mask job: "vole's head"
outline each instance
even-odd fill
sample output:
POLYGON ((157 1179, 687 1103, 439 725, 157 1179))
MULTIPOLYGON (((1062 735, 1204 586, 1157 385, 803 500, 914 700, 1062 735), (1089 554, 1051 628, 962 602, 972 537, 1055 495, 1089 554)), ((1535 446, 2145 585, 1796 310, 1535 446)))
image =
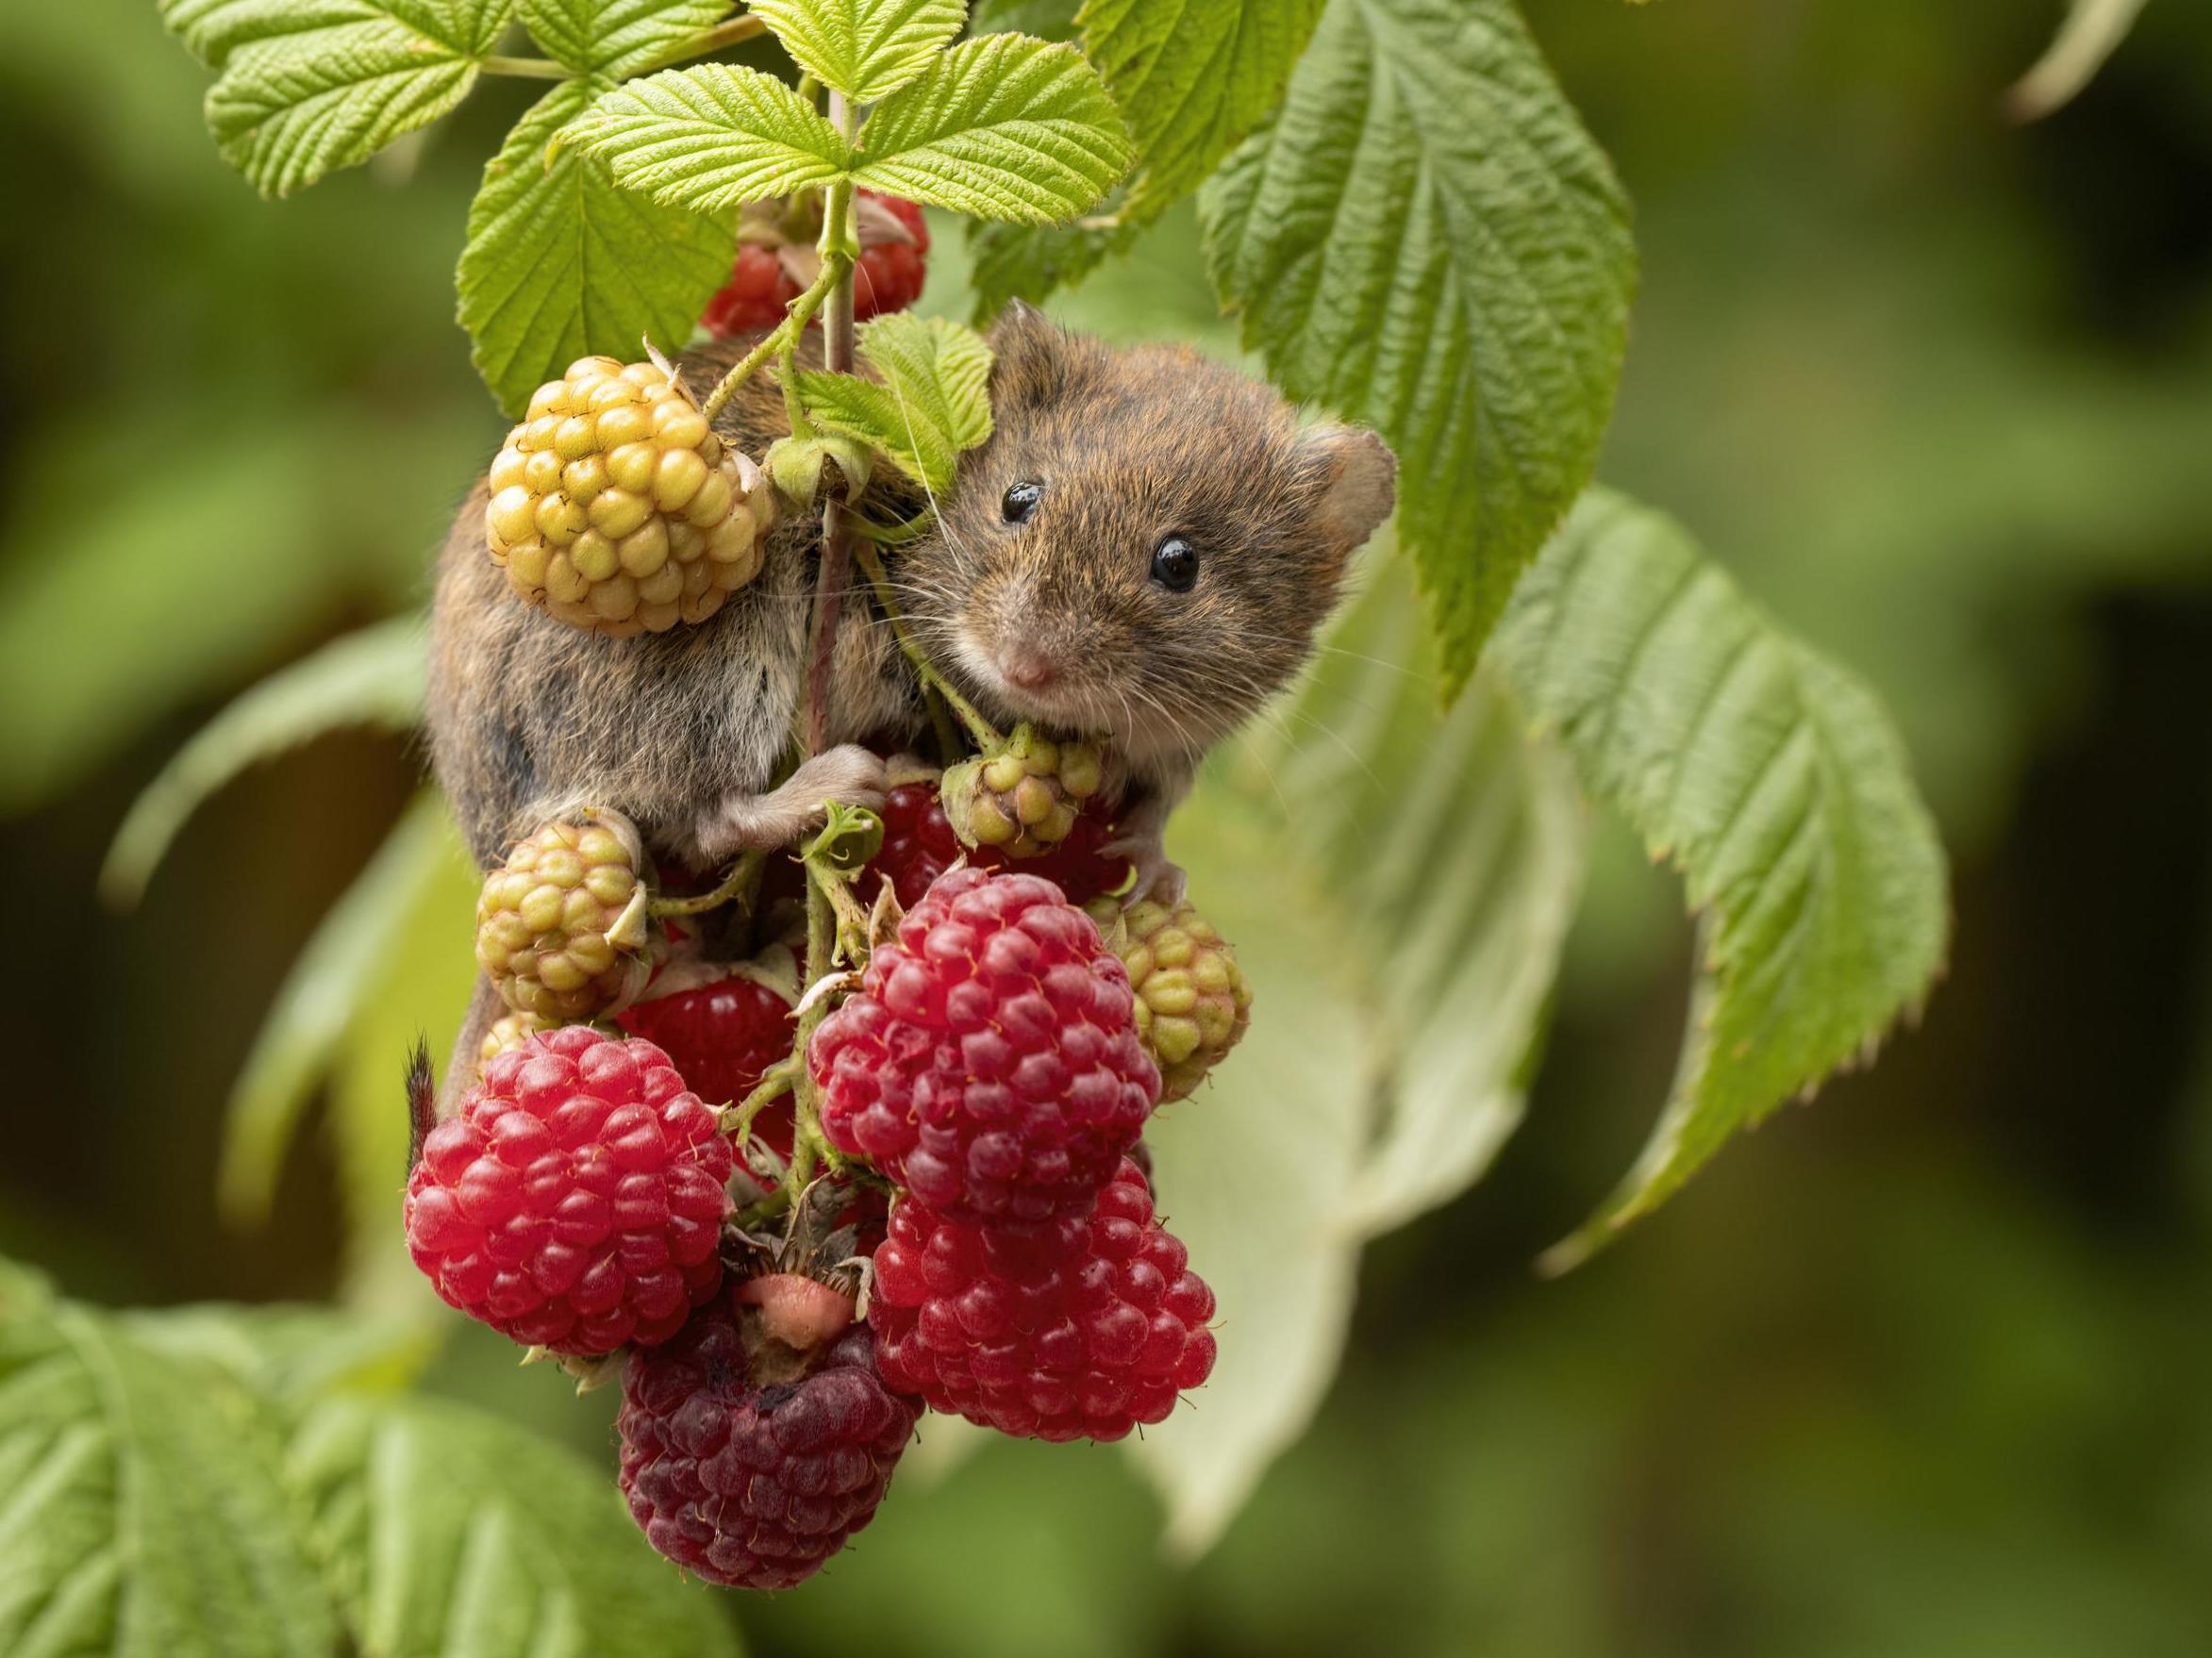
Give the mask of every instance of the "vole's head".
POLYGON ((897 579, 925 649, 995 717, 1109 738, 1126 758, 1146 769, 1195 758, 1295 673, 1336 599, 1347 558, 1391 509, 1395 461, 1373 433, 1334 424, 1300 430, 1293 409, 1267 386, 1178 346, 1113 351, 1017 307, 994 327, 993 438, 962 459, 956 493, 940 505, 940 533, 894 559, 897 579))

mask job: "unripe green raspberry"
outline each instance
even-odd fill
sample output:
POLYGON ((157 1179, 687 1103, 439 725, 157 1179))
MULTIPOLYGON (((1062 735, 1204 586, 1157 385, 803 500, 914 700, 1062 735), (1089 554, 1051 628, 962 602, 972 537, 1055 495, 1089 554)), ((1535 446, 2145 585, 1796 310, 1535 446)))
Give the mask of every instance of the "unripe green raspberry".
POLYGON ((947 769, 940 783, 941 804, 957 837, 970 847, 990 846, 1016 857, 1039 855, 1068 837, 1087 799, 1097 793, 1102 782, 1102 757, 1094 745, 1075 740, 1054 742, 1026 723, 1019 725, 1001 750, 947 769))
POLYGON ((753 462, 716 436, 680 379, 657 362, 624 364, 597 356, 571 363, 563 378, 541 386, 491 466, 486 522, 490 551, 519 596, 572 625, 623 638, 705 620, 758 572, 774 501, 753 462))
POLYGON ((584 813, 578 821, 550 822, 516 845, 502 867, 487 876, 477 906, 476 955, 483 969, 510 1008, 552 1024, 573 1022, 622 1008, 642 988, 651 968, 649 898, 636 830, 616 813, 584 813))
POLYGON ((1229 945, 1188 903, 1173 908, 1146 900, 1123 910, 1118 898, 1103 897, 1086 906, 1125 966, 1135 997, 1138 1032, 1162 1074, 1162 1103, 1187 1097, 1241 1037, 1249 1021, 1251 990, 1229 945))

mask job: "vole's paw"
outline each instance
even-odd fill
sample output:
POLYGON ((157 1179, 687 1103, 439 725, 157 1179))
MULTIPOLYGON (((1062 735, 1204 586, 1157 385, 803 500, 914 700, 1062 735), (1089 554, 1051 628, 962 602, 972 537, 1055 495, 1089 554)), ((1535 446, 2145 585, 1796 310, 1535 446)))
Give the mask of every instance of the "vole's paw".
POLYGON ((703 815, 695 832, 696 844, 707 862, 720 863, 746 849, 785 847, 820 823, 828 802, 880 810, 887 791, 886 767, 882 757, 857 744, 847 744, 807 758, 775 789, 764 794, 730 794, 703 815))
POLYGON ((1188 876, 1184 869, 1168 858, 1158 832, 1127 835, 1103 844, 1099 849, 1101 855, 1127 858, 1135 872, 1135 880, 1122 901, 1124 909, 1150 899, 1171 909, 1180 904, 1187 891, 1188 876))

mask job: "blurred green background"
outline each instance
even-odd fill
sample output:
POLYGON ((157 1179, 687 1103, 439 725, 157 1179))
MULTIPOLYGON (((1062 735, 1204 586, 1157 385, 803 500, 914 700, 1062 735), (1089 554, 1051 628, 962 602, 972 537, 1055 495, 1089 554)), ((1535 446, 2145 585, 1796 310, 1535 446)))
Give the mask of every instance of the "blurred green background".
MULTIPOLYGON (((2000 118, 1999 96, 2055 27, 2054 3, 1932 7, 1920 0, 1553 0, 1530 17, 1636 199, 1646 275, 1606 477, 1683 518, 1782 620, 1867 673, 1897 713, 1957 865, 1955 957, 1922 1029, 1728 1153, 1665 1214, 1562 1283, 1538 1283, 1528 1263, 1591 1209, 1647 1131, 1677 1040, 1691 944, 1673 889, 1621 838, 1603 838, 1527 1124, 1471 1196, 1369 1251, 1349 1357, 1321 1417, 1212 1552, 1191 1567, 1162 1557, 1154 1500, 1108 1451, 997 1445, 937 1481, 912 1467, 873 1531, 814 1588, 742 1608, 760 1652, 1599 1654, 2198 1654, 2212 1648, 2212 8, 2161 0, 2079 103, 2026 129, 2000 118)), ((370 735, 328 738, 230 788, 191 828, 135 914, 102 910, 93 875, 123 810, 185 735, 259 673, 423 596, 428 550, 499 425, 452 321, 451 268, 478 167, 531 89, 492 83, 424 141, 279 206, 262 205, 218 158, 198 120, 205 77, 139 0, 12 8, 0 29, 0 129, 13 161, 0 229, 0 823, 12 912, 0 1252, 42 1264, 76 1294, 127 1303, 330 1294, 342 1251, 328 1148, 304 1140, 268 1231, 225 1230, 211 1197, 224 1099, 286 965, 406 802, 419 756, 370 735)), ((1057 308, 1109 334, 1224 333, 1197 274, 1189 214, 1057 308)), ((607 1414, 464 1338, 433 1379, 606 1454, 607 1414)), ((958 307, 958 251, 943 237, 930 303, 958 307)))

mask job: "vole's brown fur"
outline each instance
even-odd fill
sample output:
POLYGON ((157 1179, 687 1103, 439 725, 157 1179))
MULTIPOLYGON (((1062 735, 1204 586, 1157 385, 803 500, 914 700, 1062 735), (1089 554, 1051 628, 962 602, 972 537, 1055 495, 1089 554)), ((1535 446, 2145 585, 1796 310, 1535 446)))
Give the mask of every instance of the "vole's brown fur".
MULTIPOLYGON (((1123 831, 1144 887, 1177 887, 1160 851, 1160 829, 1205 751, 1291 677, 1335 601, 1347 558, 1390 509, 1395 462, 1373 434, 1341 425, 1300 429, 1293 409, 1266 386, 1180 346, 1111 350, 1016 307, 992 330, 994 436, 965 457, 932 534, 888 558, 899 598, 927 655, 1003 727, 1023 720, 1097 737, 1127 766, 1123 831), (1185 537, 1200 556, 1196 585, 1177 594, 1152 578, 1154 553, 1167 535, 1185 537), (1041 486, 1035 512, 1009 522, 1002 503, 1017 482, 1041 486)), ((485 552, 481 488, 464 506, 444 547, 434 618, 429 716, 434 764, 480 862, 553 814, 588 804, 618 808, 637 821, 656 854, 697 867, 791 837, 825 795, 871 803, 881 789, 881 766, 857 746, 823 754, 774 789, 800 715, 819 524, 790 518, 771 535, 762 573, 705 623, 622 641, 579 632, 519 602, 485 552)), ((831 743, 909 737, 920 727, 916 683, 872 602, 846 595, 825 713, 831 743)), ((717 419, 716 430, 756 457, 787 430, 780 392, 757 379, 717 419)), ((735 348, 719 346, 682 358, 687 381, 702 394, 731 362, 735 348)), ((454 1069, 464 1075, 493 1007, 483 988, 454 1069)), ((921 503, 882 498, 864 503, 879 519, 904 516, 921 503)))

